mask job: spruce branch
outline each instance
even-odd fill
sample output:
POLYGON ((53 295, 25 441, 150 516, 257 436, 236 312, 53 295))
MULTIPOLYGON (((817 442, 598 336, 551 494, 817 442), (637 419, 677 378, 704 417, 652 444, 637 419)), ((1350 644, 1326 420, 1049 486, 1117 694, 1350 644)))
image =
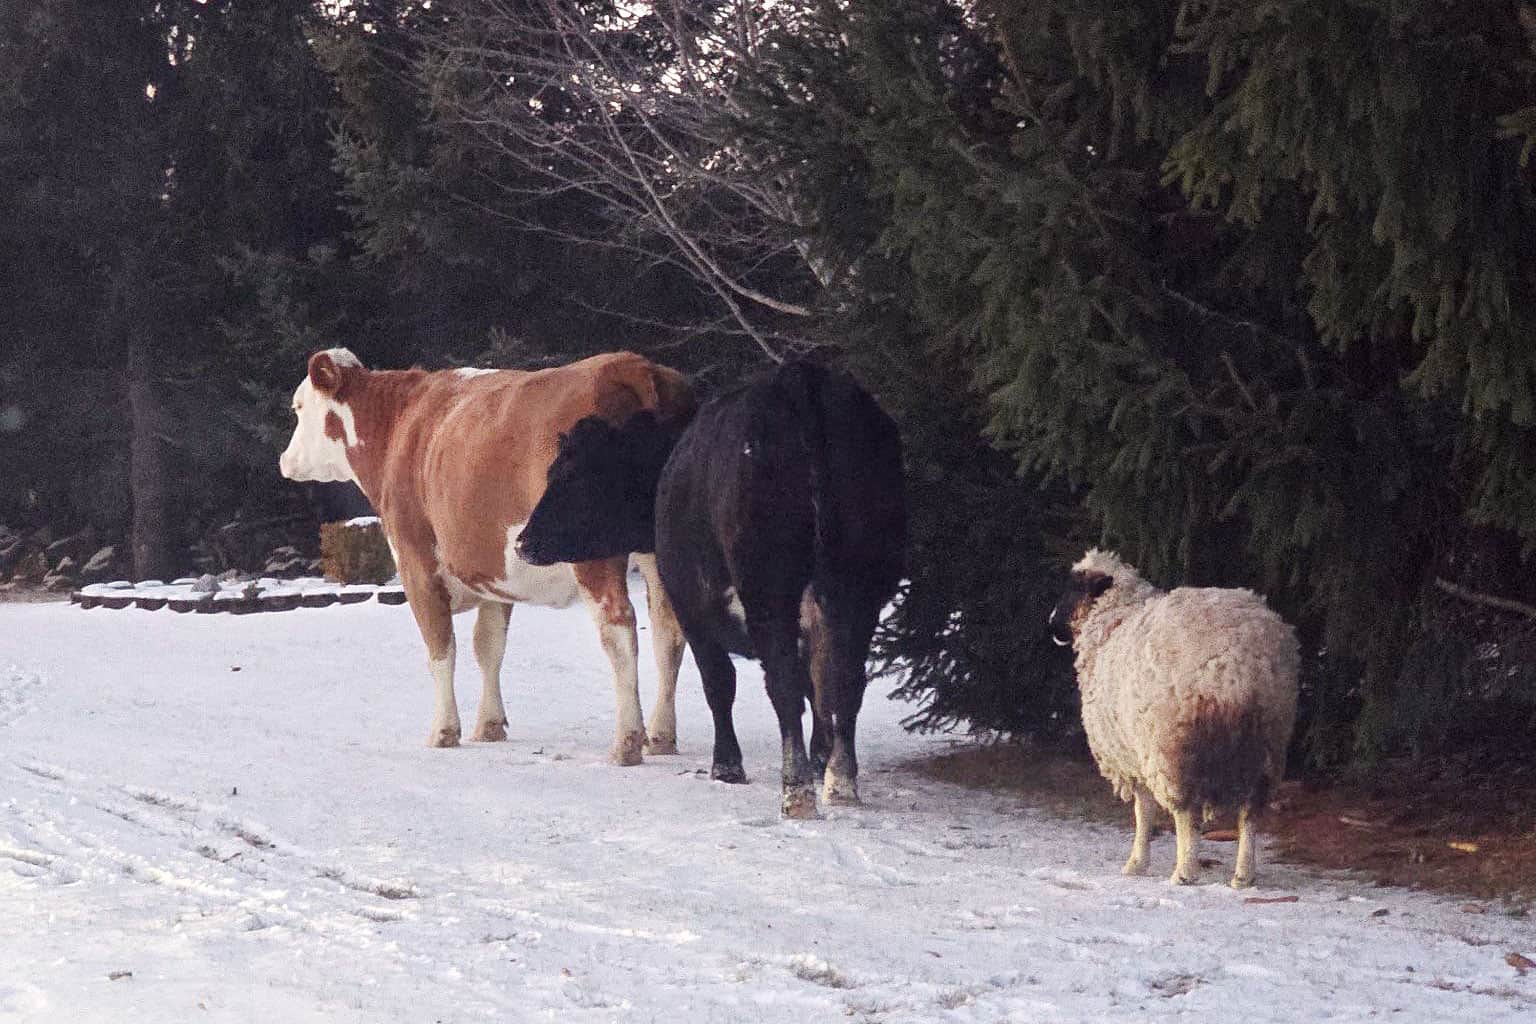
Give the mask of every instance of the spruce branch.
POLYGON ((1516 600, 1472 590, 1441 577, 1436 577, 1434 581, 1437 588, 1448 594, 1466 602, 1518 614, 1530 619, 1536 620, 1536 606, 1516 600))
POLYGON ((1244 397, 1251 410, 1257 415, 1262 415, 1261 410, 1253 393, 1241 377, 1233 359, 1229 352, 1223 350, 1220 354, 1220 358, 1232 380, 1244 397))
POLYGON ((1301 346, 1294 340, 1267 326, 1250 319, 1241 318, 1214 308, 1161 281, 1158 286, 1160 292, 1205 320, 1212 320, 1234 329, 1246 331, 1257 340, 1261 339, 1296 352, 1305 363, 1306 357, 1301 346))

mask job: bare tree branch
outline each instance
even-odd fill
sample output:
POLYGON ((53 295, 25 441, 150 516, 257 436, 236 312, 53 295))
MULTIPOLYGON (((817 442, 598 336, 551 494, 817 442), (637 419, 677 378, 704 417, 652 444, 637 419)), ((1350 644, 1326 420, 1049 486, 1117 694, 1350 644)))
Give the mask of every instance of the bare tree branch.
POLYGON ((808 243, 811 225, 796 212, 793 183, 755 166, 733 137, 743 112, 735 90, 743 77, 767 72, 759 50, 765 29, 797 12, 795 3, 767 6, 747 0, 669 0, 665 3, 614 6, 585 0, 545 0, 538 4, 483 0, 422 27, 418 68, 437 127, 448 140, 486 154, 482 175, 493 196, 475 203, 484 213, 586 244, 627 252, 686 272, 712 296, 719 312, 704 319, 752 339, 770 360, 802 345, 820 298, 839 275, 808 243), (550 217, 549 210, 578 197, 587 210, 596 205, 603 217, 550 217))

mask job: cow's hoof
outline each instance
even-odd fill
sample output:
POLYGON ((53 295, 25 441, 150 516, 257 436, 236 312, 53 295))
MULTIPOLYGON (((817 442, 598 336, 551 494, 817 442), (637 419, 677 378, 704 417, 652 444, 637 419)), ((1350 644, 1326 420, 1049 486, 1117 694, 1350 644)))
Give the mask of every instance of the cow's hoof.
POLYGON ((856 779, 835 776, 829 773, 824 780, 822 799, 830 805, 841 805, 846 806, 857 805, 861 803, 858 791, 856 779))
POLYGON ((505 720, 485 722, 478 724, 470 739, 476 742, 498 742, 507 740, 506 724, 505 720))
POLYGON ((678 751, 675 736, 654 735, 647 738, 645 745, 645 752, 654 755, 676 755, 678 751))
POLYGON ((1124 865, 1122 869, 1122 874, 1129 876, 1139 876, 1145 874, 1147 868, 1147 864, 1145 859, 1132 856, 1124 865))
POLYGON ((783 794, 781 811, 784 818, 803 820, 819 818, 814 787, 809 784, 786 789, 783 794))
POLYGON ((451 748, 460 746, 461 732, 457 725, 436 730, 428 740, 428 746, 436 748, 451 748))
POLYGON ((1252 875, 1244 876, 1234 875, 1228 884, 1235 889, 1244 889, 1251 888, 1254 884, 1254 879, 1252 875))
POLYGON ((711 766, 710 779, 730 784, 744 784, 748 782, 747 776, 741 764, 717 764, 711 766))
POLYGON ((610 759, 616 766, 635 766, 643 763, 643 748, 644 742, 642 733, 634 733, 618 739, 610 754, 610 759))

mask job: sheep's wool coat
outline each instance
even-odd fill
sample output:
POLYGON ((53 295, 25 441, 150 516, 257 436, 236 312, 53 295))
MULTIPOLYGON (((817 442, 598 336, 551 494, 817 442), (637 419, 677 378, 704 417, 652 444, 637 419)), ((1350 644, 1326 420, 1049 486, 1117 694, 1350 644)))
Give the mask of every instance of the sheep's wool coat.
POLYGON ((1114 554, 1092 550, 1073 571, 1108 575, 1114 584, 1093 603, 1074 628, 1074 644, 1085 734, 1100 770, 1123 799, 1130 800, 1138 782, 1166 809, 1198 809, 1206 814, 1251 804, 1260 809, 1269 789, 1282 776, 1297 705, 1298 644, 1293 630, 1257 594, 1245 589, 1179 588, 1167 593, 1152 586, 1114 554))

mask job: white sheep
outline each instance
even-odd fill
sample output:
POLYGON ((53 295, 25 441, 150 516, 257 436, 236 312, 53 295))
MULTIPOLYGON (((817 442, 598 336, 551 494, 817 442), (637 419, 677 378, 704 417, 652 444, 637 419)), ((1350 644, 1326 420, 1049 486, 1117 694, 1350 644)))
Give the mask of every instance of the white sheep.
POLYGON ((1153 800, 1171 813, 1177 833, 1177 860, 1170 882, 1189 885, 1198 875, 1196 811, 1208 819, 1217 811, 1238 811, 1239 842, 1232 887, 1249 887, 1254 877, 1253 818, 1264 810, 1270 789, 1281 779, 1297 706, 1298 645, 1294 631, 1257 594, 1245 589, 1189 588, 1160 591, 1114 554, 1093 549, 1073 568, 1070 586, 1050 616, 1055 641, 1074 646, 1085 734, 1100 771, 1122 799, 1135 802, 1135 840, 1123 872, 1138 875, 1146 869, 1153 800))

